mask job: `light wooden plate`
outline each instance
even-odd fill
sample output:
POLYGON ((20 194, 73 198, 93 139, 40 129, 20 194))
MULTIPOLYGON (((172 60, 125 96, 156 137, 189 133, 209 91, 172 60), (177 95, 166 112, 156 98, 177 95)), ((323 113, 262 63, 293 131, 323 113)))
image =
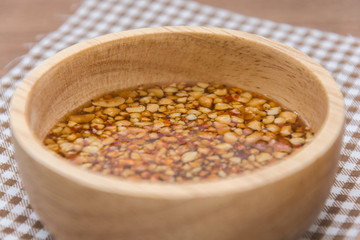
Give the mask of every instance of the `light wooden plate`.
POLYGON ((302 53, 282 44, 254 35, 225 29, 198 27, 161 27, 120 32, 96 38, 73 46, 59 53, 42 63, 26 76, 16 91, 11 104, 11 123, 16 155, 24 185, 34 209, 48 230, 58 239, 155 239, 205 239, 209 240, 230 239, 296 239, 313 223, 322 207, 333 181, 340 149, 344 122, 344 108, 342 96, 333 78, 317 63, 302 53), (172 82, 182 81, 222 82, 267 95, 300 114, 317 133, 312 143, 296 154, 283 161, 245 175, 212 182, 179 184, 139 183, 121 180, 86 171, 65 161, 43 147, 42 140, 54 123, 70 110, 97 96, 112 90, 142 84, 172 82))

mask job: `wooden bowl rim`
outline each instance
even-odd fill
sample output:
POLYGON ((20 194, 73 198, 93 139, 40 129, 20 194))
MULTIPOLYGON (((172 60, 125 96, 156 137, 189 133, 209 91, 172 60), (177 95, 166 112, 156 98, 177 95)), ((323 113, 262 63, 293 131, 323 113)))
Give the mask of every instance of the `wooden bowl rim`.
POLYGON ((220 196, 248 191, 268 185, 301 171, 317 161, 332 147, 343 132, 344 118, 344 104, 342 95, 335 81, 325 69, 305 54, 281 43, 255 35, 238 31, 211 27, 191 26, 173 26, 165 27, 145 28, 104 35, 77 44, 63 50, 41 63, 28 74, 19 85, 12 98, 10 110, 10 123, 13 137, 24 151, 36 162, 57 174, 66 178, 80 185, 109 193, 147 198, 174 199, 184 199, 220 196), (320 83, 327 95, 328 105, 328 112, 323 126, 316 135, 313 141, 302 150, 283 161, 264 167, 253 172, 226 179, 196 183, 165 183, 133 182, 99 174, 84 170, 79 167, 65 161, 53 153, 45 149, 40 140, 35 137, 26 118, 27 104, 34 83, 55 66, 67 58, 102 44, 122 39, 148 35, 164 34, 162 33, 180 33, 213 34, 227 38, 236 38, 256 44, 264 48, 269 48, 293 60, 307 69, 320 83))

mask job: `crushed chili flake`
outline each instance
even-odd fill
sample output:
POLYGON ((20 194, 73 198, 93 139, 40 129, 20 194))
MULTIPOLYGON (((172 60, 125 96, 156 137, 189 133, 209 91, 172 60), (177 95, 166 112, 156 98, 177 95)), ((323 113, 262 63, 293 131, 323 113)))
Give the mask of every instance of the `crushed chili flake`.
POLYGON ((297 151, 312 139, 314 134, 295 113, 285 109, 276 102, 259 94, 247 91, 236 87, 213 83, 200 82, 195 84, 177 83, 166 85, 136 86, 136 88, 121 90, 103 95, 71 113, 53 127, 45 138, 44 143, 49 149, 57 153, 69 161, 90 170, 118 176, 123 179, 168 182, 178 182, 212 180, 241 174, 278 161, 297 151))

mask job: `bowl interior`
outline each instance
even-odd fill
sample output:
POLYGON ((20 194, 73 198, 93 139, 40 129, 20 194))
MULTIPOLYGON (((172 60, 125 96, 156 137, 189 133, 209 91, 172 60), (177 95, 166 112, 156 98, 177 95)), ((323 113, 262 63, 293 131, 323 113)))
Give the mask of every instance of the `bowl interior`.
POLYGON ((299 113, 311 126, 315 131, 319 130, 323 124, 327 115, 328 103, 326 92, 316 76, 297 60, 286 53, 285 49, 271 47, 258 41, 259 39, 265 43, 269 40, 245 35, 241 37, 208 32, 173 32, 165 31, 154 33, 144 33, 133 36, 125 36, 119 37, 115 34, 107 37, 89 41, 85 44, 65 50, 59 56, 49 60, 44 64, 51 65, 41 76, 31 90, 26 110, 26 117, 37 138, 41 141, 53 125, 68 112, 93 98, 113 90, 131 87, 140 84, 175 82, 217 82, 232 85, 263 94, 281 103, 286 107, 299 113))

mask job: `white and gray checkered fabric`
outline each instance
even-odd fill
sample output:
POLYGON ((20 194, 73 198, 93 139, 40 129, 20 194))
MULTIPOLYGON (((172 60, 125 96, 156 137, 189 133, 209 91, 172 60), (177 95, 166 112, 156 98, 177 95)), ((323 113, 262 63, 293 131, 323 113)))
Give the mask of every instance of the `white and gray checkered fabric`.
POLYGON ((78 10, 57 30, 49 34, 31 49, 28 54, 23 57, 20 63, 1 79, 0 114, 0 238, 5 240, 18 239, 51 239, 49 233, 45 230, 30 206, 29 202, 18 175, 17 168, 13 155, 14 150, 10 140, 9 118, 8 113, 10 99, 17 85, 26 74, 39 63, 64 48, 84 40, 108 33, 138 28, 167 25, 199 25, 228 28, 253 33, 276 40, 296 48, 312 57, 330 71, 340 87, 345 98, 346 110, 346 128, 344 142, 335 183, 323 209, 317 220, 304 235, 301 239, 354 239, 360 231, 360 122, 360 39, 349 36, 345 36, 258 19, 203 5, 193 1, 179 0, 174 1, 168 0, 86 0, 78 10))

